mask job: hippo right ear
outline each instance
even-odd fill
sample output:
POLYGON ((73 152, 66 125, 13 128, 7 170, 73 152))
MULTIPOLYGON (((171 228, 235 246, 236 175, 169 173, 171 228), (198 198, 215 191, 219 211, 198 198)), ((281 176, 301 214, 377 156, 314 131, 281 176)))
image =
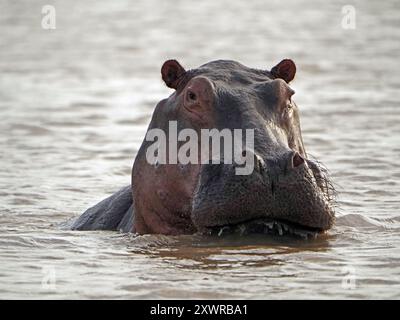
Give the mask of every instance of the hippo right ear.
POLYGON ((186 72, 184 68, 175 60, 169 60, 165 61, 161 69, 162 78, 168 87, 175 89, 177 88, 178 84, 178 79, 186 72))
POLYGON ((271 74, 276 78, 284 79, 286 83, 288 83, 294 79, 296 72, 296 66, 294 62, 290 59, 284 59, 270 70, 271 74))

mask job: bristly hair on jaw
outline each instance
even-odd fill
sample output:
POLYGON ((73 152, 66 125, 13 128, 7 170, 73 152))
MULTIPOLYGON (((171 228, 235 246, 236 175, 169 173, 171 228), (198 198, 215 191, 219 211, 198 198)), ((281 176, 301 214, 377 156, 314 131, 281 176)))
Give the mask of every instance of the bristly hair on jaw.
POLYGON ((326 166, 312 155, 308 154, 308 158, 307 161, 310 162, 319 169, 319 172, 310 168, 313 172, 313 173, 318 185, 321 189, 330 205, 336 209, 339 209, 337 201, 337 189, 334 183, 330 178, 330 173, 326 166))

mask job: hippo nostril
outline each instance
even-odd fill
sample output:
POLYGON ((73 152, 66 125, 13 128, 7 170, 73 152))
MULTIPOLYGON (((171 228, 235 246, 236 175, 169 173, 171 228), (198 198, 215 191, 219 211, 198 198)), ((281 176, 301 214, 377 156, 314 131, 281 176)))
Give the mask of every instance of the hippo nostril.
POLYGON ((251 150, 242 150, 241 154, 242 156, 242 158, 246 158, 246 164, 248 159, 250 161, 249 164, 254 166, 253 169, 258 172, 262 174, 265 169, 265 164, 263 158, 251 150), (253 159, 250 158, 253 157, 253 159))
POLYGON ((303 164, 304 163, 304 159, 296 152, 295 152, 292 158, 292 167, 295 168, 303 164))

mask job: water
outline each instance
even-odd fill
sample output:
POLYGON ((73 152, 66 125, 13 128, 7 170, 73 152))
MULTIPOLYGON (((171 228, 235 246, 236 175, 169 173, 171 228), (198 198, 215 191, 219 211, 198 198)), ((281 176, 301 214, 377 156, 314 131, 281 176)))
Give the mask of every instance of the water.
POLYGON ((400 46, 400 6, 398 1, 350 1, 356 8, 356 30, 346 30, 341 27, 343 1, 325 3, 305 1, 247 1, 164 1, 46 1, 56 7, 56 30, 42 30, 41 23, 43 1, 3 1, 0 5, 0 273, 0 298, 274 298, 400 298, 400 171, 399 167, 400 145, 400 67, 398 57, 400 46), (303 138, 308 152, 322 161, 330 170, 339 194, 338 224, 324 238, 307 241, 258 237, 213 239, 194 236, 170 237, 149 235, 140 237, 112 232, 76 232, 60 230, 58 226, 129 182, 131 167, 156 102, 170 94, 160 79, 160 68, 164 60, 175 57, 188 69, 218 58, 235 59, 253 67, 269 69, 286 56, 297 62, 298 73, 293 85, 302 115, 303 138))

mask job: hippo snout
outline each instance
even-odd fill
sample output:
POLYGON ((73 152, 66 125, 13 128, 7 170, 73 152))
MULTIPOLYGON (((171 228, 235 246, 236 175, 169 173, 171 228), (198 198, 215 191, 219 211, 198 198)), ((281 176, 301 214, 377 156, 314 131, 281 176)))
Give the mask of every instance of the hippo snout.
POLYGON ((221 164, 217 165, 205 165, 201 168, 199 182, 193 199, 191 217, 194 224, 199 230, 218 227, 237 225, 259 219, 268 219, 272 221, 284 222, 303 229, 322 231, 329 229, 334 223, 334 214, 330 196, 319 184, 317 179, 323 179, 319 171, 318 176, 309 166, 306 160, 297 152, 291 151, 276 159, 268 159, 255 153, 254 171, 249 175, 239 176, 235 174, 234 165, 221 164))

